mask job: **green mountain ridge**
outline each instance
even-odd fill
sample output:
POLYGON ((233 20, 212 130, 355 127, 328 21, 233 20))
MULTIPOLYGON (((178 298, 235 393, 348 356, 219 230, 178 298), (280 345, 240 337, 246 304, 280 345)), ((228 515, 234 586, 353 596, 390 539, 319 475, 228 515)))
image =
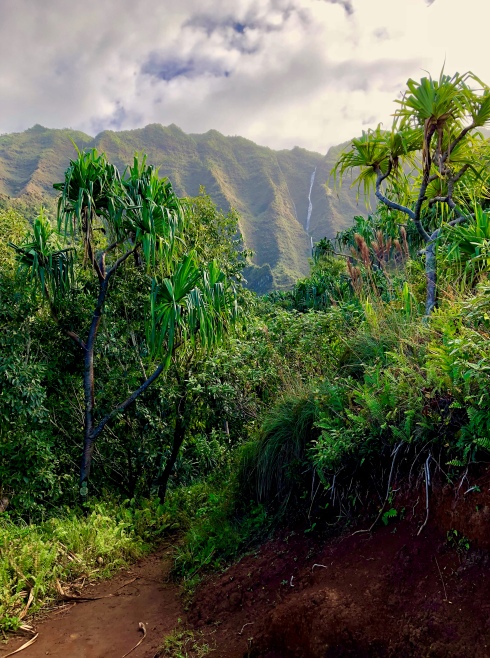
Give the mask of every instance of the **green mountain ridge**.
POLYGON ((146 153, 149 161, 160 168, 160 172, 171 180, 179 196, 196 196, 203 185, 217 206, 226 211, 233 206, 240 215, 240 227, 246 247, 254 251, 254 265, 247 273, 251 287, 261 292, 291 287, 294 281, 308 273, 308 259, 311 254, 311 242, 334 235, 351 224, 352 216, 363 211, 357 204, 355 191, 345 187, 335 194, 324 187, 336 158, 343 145, 331 148, 326 156, 297 147, 290 150, 275 151, 239 136, 227 137, 215 130, 202 134, 187 134, 174 124, 166 127, 159 124, 152 124, 140 129, 121 131, 104 131, 94 137, 70 129, 50 129, 37 125, 21 133, 0 135, 0 195, 34 206, 44 199, 54 197, 53 183, 62 180, 64 171, 74 154, 73 141, 80 148, 95 148, 106 153, 109 159, 122 168, 132 161, 135 152, 146 153), (310 186, 312 207, 308 234, 306 230, 310 186))

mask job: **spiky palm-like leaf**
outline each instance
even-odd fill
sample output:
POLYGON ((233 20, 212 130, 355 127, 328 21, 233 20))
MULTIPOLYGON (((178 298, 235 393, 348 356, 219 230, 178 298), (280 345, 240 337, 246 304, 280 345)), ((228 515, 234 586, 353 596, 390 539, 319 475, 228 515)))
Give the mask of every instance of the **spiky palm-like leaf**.
POLYGON ((184 219, 184 206, 175 194, 168 178, 160 178, 155 167, 146 164, 146 155, 141 160, 135 155, 132 167, 127 167, 122 179, 122 183, 126 196, 125 201, 126 209, 123 219, 125 228, 132 233, 135 242, 141 242, 145 260, 148 266, 155 265, 157 254, 161 255, 168 266, 175 253, 178 233, 181 231, 184 219))
POLYGON ((375 188, 378 170, 385 172, 390 164, 397 171, 399 162, 407 162, 413 165, 414 155, 421 147, 423 131, 419 128, 414 129, 408 126, 402 130, 395 125, 394 130, 390 132, 382 130, 380 125, 374 130, 363 131, 362 136, 352 140, 351 149, 341 155, 332 172, 335 178, 342 180, 346 172, 357 168, 361 170, 351 185, 363 186, 364 195, 367 195, 375 188))
POLYGON ((167 366, 176 348, 181 344, 199 345, 204 348, 209 348, 221 341, 234 323, 237 317, 237 302, 234 288, 214 261, 202 269, 197 265, 195 253, 191 252, 180 262, 173 275, 164 279, 162 283, 153 282, 150 304, 150 317, 147 326, 147 341, 154 356, 162 356, 167 366))
POLYGON ((71 160, 66 172, 64 181, 53 185, 54 189, 60 192, 60 197, 58 203, 58 228, 68 235, 78 232, 86 239, 91 236, 91 224, 95 216, 103 217, 107 222, 107 228, 111 233, 114 228, 110 218, 115 212, 115 202, 120 191, 120 176, 116 167, 108 162, 104 154, 99 154, 96 149, 81 151, 77 149, 78 158, 71 160))
POLYGON ((483 127, 490 119, 490 88, 482 82, 473 74, 469 74, 469 77, 472 81, 477 83, 481 90, 480 94, 475 92, 469 85, 464 82, 461 84, 463 100, 463 104, 465 112, 475 127, 483 127))
POLYGON ((20 269, 27 273, 34 290, 39 291, 52 305, 56 305, 63 298, 73 285, 74 278, 73 267, 75 255, 73 249, 61 249, 61 237, 52 227, 43 209, 41 209, 39 216, 35 219, 30 242, 25 242, 21 245, 9 244, 16 252, 20 269))
POLYGON ((446 122, 450 119, 454 120, 460 118, 464 111, 464 101, 463 84, 469 74, 461 75, 457 73, 452 76, 446 75, 442 70, 439 79, 435 80, 430 77, 425 77, 418 81, 411 79, 407 81, 408 91, 401 100, 395 100, 400 106, 395 116, 403 119, 402 124, 409 124, 424 127, 427 121, 440 122, 446 122))
POLYGON ((359 167, 360 172, 351 185, 363 186, 364 194, 367 196, 374 187, 377 175, 376 168, 386 169, 388 165, 390 152, 387 134, 379 125, 375 130, 363 131, 362 136, 352 140, 351 149, 341 154, 332 172, 335 180, 338 177, 341 183, 346 172, 359 167))
POLYGON ((467 225, 458 225, 448 229, 451 242, 451 246, 446 257, 450 261, 463 263, 476 270, 487 269, 490 262, 490 213, 483 210, 480 206, 476 206, 474 213, 474 217, 467 225))

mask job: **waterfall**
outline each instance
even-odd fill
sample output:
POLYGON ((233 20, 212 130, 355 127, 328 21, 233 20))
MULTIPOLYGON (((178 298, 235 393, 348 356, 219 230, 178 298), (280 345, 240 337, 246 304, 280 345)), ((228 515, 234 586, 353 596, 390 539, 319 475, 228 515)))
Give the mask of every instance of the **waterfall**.
POLYGON ((310 185, 308 197, 308 203, 309 201, 307 216, 305 229, 307 233, 309 233, 310 227, 310 221, 313 208, 311 197, 312 188, 314 183, 317 168, 315 166, 315 168, 311 176, 310 183, 310 185))

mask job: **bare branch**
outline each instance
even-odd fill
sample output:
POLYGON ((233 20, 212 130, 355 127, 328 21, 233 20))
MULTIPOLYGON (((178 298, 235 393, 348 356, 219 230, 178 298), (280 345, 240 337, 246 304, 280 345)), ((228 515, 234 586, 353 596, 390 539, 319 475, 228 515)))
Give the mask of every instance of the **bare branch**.
POLYGON ((137 244, 134 248, 128 251, 124 254, 118 259, 115 262, 112 266, 107 272, 106 275, 106 279, 109 279, 117 270, 120 265, 131 255, 135 252, 138 246, 137 244))
POLYGON ((94 440, 99 436, 108 422, 116 415, 124 411, 153 383, 163 371, 165 366, 162 362, 145 382, 124 401, 114 408, 110 413, 103 417, 91 433, 91 439, 94 440))
POLYGON ((438 202, 445 203, 449 202, 448 201, 448 196, 435 196, 437 197, 432 197, 429 201, 429 206, 431 206, 438 202))
POLYGON ((466 163, 459 171, 455 176, 450 179, 449 184, 453 187, 455 183, 457 183, 462 177, 470 167, 470 163, 466 163))
POLYGON ((86 350, 86 346, 83 340, 74 332, 68 330, 64 330, 64 333, 74 341, 81 349, 85 351, 86 350))
POLYGON ((106 249, 102 251, 99 257, 99 267, 101 271, 103 276, 105 277, 105 263, 106 255, 110 252, 114 250, 117 246, 121 244, 124 240, 121 239, 114 242, 109 245, 106 249))
POLYGON ((446 151, 443 155, 441 159, 441 165, 445 162, 456 147, 464 138, 468 133, 476 127, 473 121, 470 125, 463 129, 457 138, 451 143, 446 151))
POLYGON ((87 250, 89 259, 95 271, 100 282, 104 281, 104 276, 100 266, 96 259, 92 249, 92 246, 89 239, 87 241, 87 250))
POLYGON ((407 207, 392 201, 382 194, 380 187, 382 182, 388 177, 391 172, 392 166, 390 162, 386 173, 383 173, 378 164, 375 168, 375 171, 377 175, 376 186, 376 190, 375 194, 378 199, 383 203, 392 209, 400 211, 408 215, 410 219, 415 220, 415 216, 412 210, 407 207))

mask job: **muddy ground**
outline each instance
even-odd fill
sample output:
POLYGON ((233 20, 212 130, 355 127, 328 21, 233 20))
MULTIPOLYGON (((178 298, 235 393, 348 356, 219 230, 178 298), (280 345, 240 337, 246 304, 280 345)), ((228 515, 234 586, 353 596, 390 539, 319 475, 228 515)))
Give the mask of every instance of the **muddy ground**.
MULTIPOLYGON (((346 531, 344 536, 326 540, 321 532, 315 536, 300 529, 282 534, 222 573, 203 580, 190 607, 185 612, 178 585, 169 581, 170 555, 160 554, 147 558, 108 582, 90 588, 90 594, 117 593, 114 597, 74 605, 50 613, 44 621, 36 622, 39 636, 35 644, 19 654, 25 658, 39 658, 46 655, 61 658, 120 658, 140 639, 139 622, 144 622, 148 633, 143 643, 130 654, 133 658, 152 658, 160 654, 158 647, 173 628, 190 627, 199 646, 207 645, 214 658, 335 658, 339 657, 456 658, 490 658, 490 475, 485 475, 471 485, 441 487, 431 494, 428 524, 418 533, 426 514, 424 489, 396 505, 399 516, 369 533, 346 531), (133 583, 117 589, 135 576, 133 583)), ((192 641, 181 656, 203 655, 191 650, 192 641)), ((10 651, 21 643, 9 642, 10 651)))

